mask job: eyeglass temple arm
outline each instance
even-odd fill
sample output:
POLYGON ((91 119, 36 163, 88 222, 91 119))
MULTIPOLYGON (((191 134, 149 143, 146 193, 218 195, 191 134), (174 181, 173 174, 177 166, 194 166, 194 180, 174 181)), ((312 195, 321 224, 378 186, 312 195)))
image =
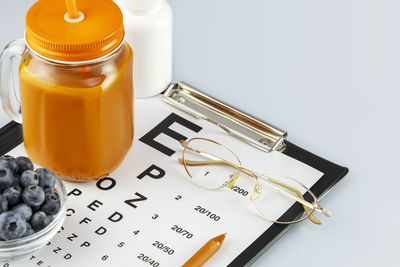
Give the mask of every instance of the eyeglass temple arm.
MULTIPOLYGON (((287 192, 271 184, 267 183, 264 183, 267 185, 277 190, 283 194, 294 200, 295 200, 306 206, 310 208, 315 208, 315 210, 327 216, 327 217, 331 217, 331 213, 327 210, 320 206, 316 203, 316 205, 314 205, 310 203, 303 199, 297 198, 299 197, 294 196, 287 192)), ((278 180, 276 180, 270 177, 268 177, 268 180, 272 182, 271 180, 274 180, 278 182, 278 180)))
MULTIPOLYGON (((282 182, 273 178, 269 177, 269 181, 270 181, 276 184, 283 186, 297 194, 297 196, 303 200, 304 200, 304 198, 300 191, 296 188, 282 182)), ((322 223, 313 215, 308 207, 302 204, 303 208, 308 216, 309 216, 309 220, 315 224, 321 225, 322 223)))
MULTIPOLYGON (((199 161, 185 160, 185 164, 189 166, 198 166, 211 165, 222 164, 227 165, 231 167, 239 169, 242 172, 252 177, 255 177, 254 173, 253 173, 246 169, 240 168, 235 164, 231 162, 224 160, 220 159, 222 160, 203 161, 199 161)), ((276 184, 283 186, 297 194, 300 199, 304 201, 305 201, 303 196, 299 190, 291 186, 272 178, 268 177, 270 181, 276 184)), ((309 218, 313 223, 317 224, 321 224, 321 222, 316 218, 312 214, 310 215, 311 212, 307 206, 302 203, 305 211, 309 217, 309 218)), ((178 158, 179 162, 183 164, 183 158, 178 158)), ((289 194, 290 198, 292 195, 289 194)), ((309 205, 311 205, 310 202, 309 205)))

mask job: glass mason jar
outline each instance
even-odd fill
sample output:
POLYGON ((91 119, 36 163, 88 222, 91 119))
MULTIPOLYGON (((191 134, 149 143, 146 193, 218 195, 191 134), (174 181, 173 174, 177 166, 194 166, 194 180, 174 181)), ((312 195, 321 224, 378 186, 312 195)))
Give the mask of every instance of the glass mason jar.
MULTIPOLYGON (((107 175, 120 164, 132 144, 133 136, 133 117, 132 50, 128 44, 123 41, 123 28, 112 43, 107 43, 96 40, 95 44, 105 45, 105 47, 97 47, 95 53, 84 45, 78 47, 79 51, 62 50, 63 46, 53 49, 54 45, 37 42, 32 32, 27 31, 26 40, 17 40, 10 43, 4 50, 0 58, 0 94, 4 110, 14 120, 23 124, 24 145, 28 156, 36 163, 52 170, 63 179, 74 181, 94 180, 107 175), (18 75, 19 79, 20 107, 14 96, 16 90, 11 73, 13 58, 20 58, 18 75)), ((41 1, 47 9, 52 5, 50 0, 41 1)), ((118 23, 122 23, 122 14, 118 23)))

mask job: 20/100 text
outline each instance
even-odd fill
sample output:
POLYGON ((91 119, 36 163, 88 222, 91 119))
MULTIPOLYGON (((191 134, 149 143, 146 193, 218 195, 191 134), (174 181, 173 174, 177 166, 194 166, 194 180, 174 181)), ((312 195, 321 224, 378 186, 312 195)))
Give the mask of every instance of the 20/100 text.
POLYGON ((205 209, 205 208, 200 207, 202 206, 197 205, 194 209, 194 210, 199 212, 199 213, 203 214, 211 219, 215 221, 219 221, 220 220, 220 216, 218 216, 210 211, 205 209))

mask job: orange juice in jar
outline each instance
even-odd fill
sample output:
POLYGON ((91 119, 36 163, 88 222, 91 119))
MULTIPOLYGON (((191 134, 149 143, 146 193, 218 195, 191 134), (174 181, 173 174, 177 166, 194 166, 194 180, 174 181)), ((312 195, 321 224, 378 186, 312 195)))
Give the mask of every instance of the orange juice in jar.
MULTIPOLYGON (((113 2, 108 0, 86 0, 72 1, 50 0, 41 0, 32 6, 26 15, 26 42, 19 40, 10 43, 3 52, 0 61, 0 76, 8 72, 12 57, 16 55, 21 55, 19 74, 24 143, 28 156, 35 162, 51 169, 63 179, 75 181, 93 180, 107 175, 120 164, 132 144, 133 136, 133 120, 132 49, 123 41, 124 31, 121 12, 113 2)), ((20 115, 10 103, 10 91, 13 83, 2 78, 1 94, 5 110, 14 120, 21 121, 20 115)))

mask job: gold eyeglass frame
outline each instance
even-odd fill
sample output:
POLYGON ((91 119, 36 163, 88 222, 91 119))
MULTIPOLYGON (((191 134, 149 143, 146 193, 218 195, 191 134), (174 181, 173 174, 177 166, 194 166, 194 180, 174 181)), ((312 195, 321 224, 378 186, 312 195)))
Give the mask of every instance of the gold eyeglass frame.
POLYGON ((216 141, 206 138, 196 137, 188 140, 189 141, 180 140, 180 143, 183 147, 182 158, 177 159, 182 163, 191 181, 203 188, 213 190, 217 190, 226 187, 231 188, 236 182, 241 172, 254 179, 253 190, 250 195, 250 199, 253 203, 260 216, 271 222, 281 224, 294 224, 308 219, 315 224, 322 224, 313 214, 315 210, 331 218, 331 213, 319 205, 317 198, 313 192, 299 181, 291 177, 285 175, 269 173, 258 173, 241 166, 241 161, 232 150, 216 141), (288 222, 274 220, 264 216, 255 203, 255 202, 262 193, 262 187, 259 182, 260 181, 273 188, 284 195, 302 204, 306 217, 288 222), (235 172, 230 176, 230 180, 218 187, 209 187, 203 185, 193 178, 187 167, 188 166, 195 166, 214 165, 217 164, 221 164, 229 166, 235 169, 235 172), (195 140, 201 140, 210 142, 220 146, 232 153, 232 154, 237 160, 238 164, 228 161, 204 151, 200 151, 189 146, 189 143, 195 140), (314 200, 313 203, 306 201, 300 191, 296 188, 270 176, 275 176, 280 177, 294 181, 306 190, 314 200), (199 161, 185 160, 185 154, 187 149, 211 160, 205 161, 199 161), (287 189, 295 193, 297 196, 291 194, 274 185, 278 185, 287 189))

